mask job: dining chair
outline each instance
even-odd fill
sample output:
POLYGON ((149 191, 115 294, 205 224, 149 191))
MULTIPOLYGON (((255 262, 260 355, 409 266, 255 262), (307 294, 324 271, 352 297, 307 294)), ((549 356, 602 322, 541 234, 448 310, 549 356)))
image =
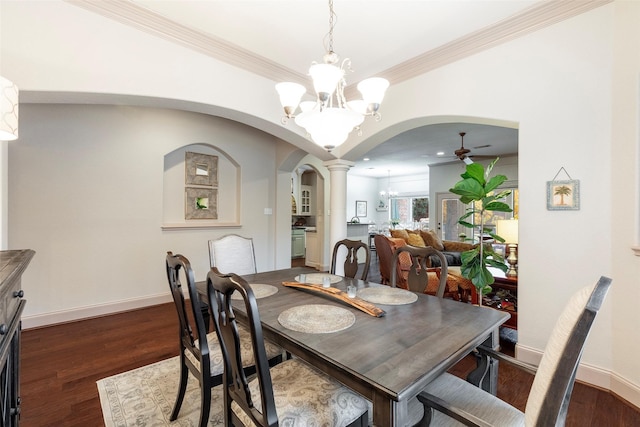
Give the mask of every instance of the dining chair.
POLYGON ((421 426, 433 425, 442 426, 462 425, 475 426, 564 426, 569 403, 575 381, 576 374, 589 331, 611 285, 611 279, 602 276, 594 286, 587 286, 573 295, 558 320, 552 332, 538 367, 523 362, 511 357, 481 346, 477 350, 487 357, 511 364, 535 375, 524 412, 522 412, 491 394, 453 375, 445 373, 429 384, 417 397, 423 403, 425 415, 421 422, 421 426))
POLYGON ((376 251, 378 255, 378 264, 380 272, 381 280, 382 284, 390 285, 391 279, 391 264, 393 256, 393 251, 390 243, 385 235, 381 234, 376 234, 374 237, 374 243, 376 247, 376 251))
POLYGON ((225 425, 265 426, 296 425, 366 426, 368 422, 368 404, 366 400, 340 383, 332 379, 299 358, 288 359, 270 369, 266 362, 263 332, 257 303, 253 291, 246 281, 236 274, 222 275, 212 269, 207 276, 207 289, 209 304, 212 308, 215 328, 222 346, 225 364, 224 387, 224 403, 225 425), (234 291, 242 296, 251 335, 257 372, 255 377, 249 380, 241 368, 244 356, 236 351, 239 345, 238 325, 230 297, 234 291))
POLYGON ((360 249, 364 250, 365 256, 362 273, 359 278, 363 281, 367 279, 370 266, 370 257, 371 257, 368 245, 360 240, 355 240, 343 239, 335 244, 332 257, 330 273, 335 275, 338 254, 341 247, 346 248, 347 253, 346 253, 344 265, 344 277, 353 278, 357 275, 359 266, 358 259, 358 253, 360 249))
MULTIPOLYGON (((443 298, 447 289, 448 268, 446 258, 443 254, 432 247, 420 247, 408 245, 404 245, 396 249, 393 254, 390 278, 392 287, 397 287, 400 283, 410 291, 421 293, 428 293, 433 294, 440 298, 443 298), (427 267, 430 257, 434 255, 437 256, 441 263, 439 279, 436 274, 436 269, 427 267), (433 273, 433 277, 438 278, 437 283, 430 283, 429 273, 433 273)), ((455 290, 449 290, 451 295, 457 292, 457 286, 455 290)))
MULTIPOLYGON (((203 427, 207 425, 210 410, 211 388, 223 383, 224 364, 222 352, 215 332, 206 333, 205 322, 201 309, 200 300, 196 287, 193 271, 187 258, 181 255, 168 252, 166 258, 166 271, 170 289, 179 320, 180 363, 180 379, 177 397, 170 418, 171 422, 177 419, 185 394, 190 371, 199 380, 201 392, 201 404, 199 425, 203 427), (181 283, 186 283, 189 298, 190 316, 181 283)), ((245 357, 245 367, 250 372, 255 371, 251 341, 248 331, 244 328, 239 344, 241 351, 245 357)), ((278 363, 282 358, 282 349, 268 342, 266 348, 268 360, 273 364, 278 363)))
POLYGON ((253 274, 257 273, 254 247, 252 238, 248 238, 234 234, 228 234, 217 239, 208 241, 210 260, 210 266, 216 268, 220 271, 226 273, 233 273, 241 275, 249 274, 253 274))

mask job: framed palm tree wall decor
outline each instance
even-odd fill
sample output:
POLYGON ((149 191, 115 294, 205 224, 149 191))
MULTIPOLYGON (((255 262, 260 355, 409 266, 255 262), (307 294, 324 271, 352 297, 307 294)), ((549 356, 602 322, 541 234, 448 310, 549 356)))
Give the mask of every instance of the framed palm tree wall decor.
POLYGON ((547 181, 547 210, 580 210, 580 195, 579 180, 563 180, 561 181, 547 181))

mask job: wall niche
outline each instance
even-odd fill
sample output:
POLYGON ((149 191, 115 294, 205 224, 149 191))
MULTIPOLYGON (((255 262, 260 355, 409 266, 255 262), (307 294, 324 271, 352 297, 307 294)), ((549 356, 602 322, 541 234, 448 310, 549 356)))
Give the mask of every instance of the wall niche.
POLYGON ((224 227, 236 227, 241 225, 240 216, 240 209, 241 169, 239 164, 225 152, 217 147, 204 143, 197 143, 184 146, 169 153, 164 156, 163 190, 163 229, 172 229, 224 227), (211 182, 202 179, 203 175, 196 175, 196 180, 190 179, 189 164, 189 158, 198 157, 199 153, 203 159, 216 158, 215 179, 211 182), (206 193, 207 205, 212 213, 215 205, 215 215, 193 215, 194 210, 192 205, 197 199, 199 193, 206 193))

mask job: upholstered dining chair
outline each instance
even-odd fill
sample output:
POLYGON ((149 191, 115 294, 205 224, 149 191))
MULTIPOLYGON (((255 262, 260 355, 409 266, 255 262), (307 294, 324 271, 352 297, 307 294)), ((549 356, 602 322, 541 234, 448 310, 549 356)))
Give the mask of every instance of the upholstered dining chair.
MULTIPOLYGON (((180 379, 178 393, 170 418, 171 422, 177 419, 185 394, 190 371, 199 380, 201 392, 201 404, 199 425, 203 427, 207 425, 210 410, 211 388, 223 383, 224 362, 216 332, 206 335, 205 321, 201 310, 200 299, 195 283, 193 271, 187 258, 181 255, 168 252, 166 258, 166 271, 170 289, 179 320, 180 366, 180 379), (190 315, 189 315, 182 287, 182 283, 186 284, 189 300, 190 315)), ((248 331, 244 329, 239 343, 241 350, 245 357, 247 370, 252 372, 253 360, 251 342, 248 331)), ((270 343, 266 343, 267 358, 274 364, 282 360, 282 349, 270 343)))
POLYGON ((431 247, 420 247, 408 245, 404 245, 396 249, 393 254, 390 277, 392 287, 397 287, 401 280, 408 290, 421 293, 431 293, 441 298, 444 297, 447 286, 448 268, 445 256, 440 252, 431 247), (440 275, 437 286, 430 286, 428 273, 431 272, 435 274, 435 270, 427 267, 429 260, 432 255, 437 256, 441 263, 440 271, 440 275))
POLYGON ((291 358, 269 369, 266 359, 261 321, 254 293, 246 281, 237 275, 221 275, 212 269, 207 276, 207 287, 209 304, 212 308, 215 328, 222 346, 225 362, 224 389, 225 425, 266 426, 297 425, 366 426, 368 422, 368 403, 364 398, 297 358, 291 358), (236 350, 240 344, 237 323, 230 297, 234 290, 242 296, 252 339, 257 372, 255 378, 249 380, 241 368, 244 354, 239 354, 236 350))
POLYGON ((535 375, 524 413, 492 395, 451 374, 445 373, 433 381, 417 397, 425 407, 425 415, 419 426, 456 426, 460 425, 477 426, 564 426, 577 371, 585 343, 591 327, 611 284, 611 279, 602 276, 594 286, 588 286, 575 293, 560 316, 552 332, 538 368, 488 348, 478 347, 478 351, 486 357, 512 364, 535 375))
POLYGON ((210 266, 215 268, 224 273, 233 273, 241 275, 250 274, 254 274, 257 272, 253 239, 240 236, 236 234, 229 234, 216 239, 208 241, 210 260, 210 266))
POLYGON ((330 273, 335 275, 338 254, 341 247, 345 247, 347 252, 344 263, 344 277, 353 278, 357 275, 359 266, 358 259, 358 254, 359 250, 363 250, 365 254, 365 259, 363 265, 363 269, 359 279, 366 280, 369 272, 371 255, 367 244, 359 240, 354 240, 344 239, 336 243, 333 250, 330 273))

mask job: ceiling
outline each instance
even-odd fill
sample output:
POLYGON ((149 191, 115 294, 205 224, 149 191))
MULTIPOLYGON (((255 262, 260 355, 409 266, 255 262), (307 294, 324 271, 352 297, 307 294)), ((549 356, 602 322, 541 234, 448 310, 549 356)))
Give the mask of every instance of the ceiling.
MULTIPOLYGON (((353 72, 346 76, 347 84, 356 83, 367 77, 378 76, 387 78, 393 85, 430 70, 599 6, 607 0, 347 0, 335 0, 334 50, 343 58, 351 58, 353 72)), ((64 0, 70 3, 248 70, 275 81, 296 81, 305 85, 311 94, 310 79, 306 76, 309 65, 314 61, 321 62, 326 46, 329 27, 329 9, 327 0, 205 0, 197 1, 159 0, 120 0, 116 1, 64 0)), ((460 145, 459 132, 467 132, 465 147, 471 148, 473 154, 492 156, 517 153, 517 130, 477 124, 448 123, 421 127, 399 135, 368 152, 369 162, 359 160, 350 173, 378 177, 411 173, 424 170, 426 165, 451 161, 456 159, 434 157, 440 149, 450 156, 460 145)), ((380 111, 384 117, 384 101, 380 111)))

